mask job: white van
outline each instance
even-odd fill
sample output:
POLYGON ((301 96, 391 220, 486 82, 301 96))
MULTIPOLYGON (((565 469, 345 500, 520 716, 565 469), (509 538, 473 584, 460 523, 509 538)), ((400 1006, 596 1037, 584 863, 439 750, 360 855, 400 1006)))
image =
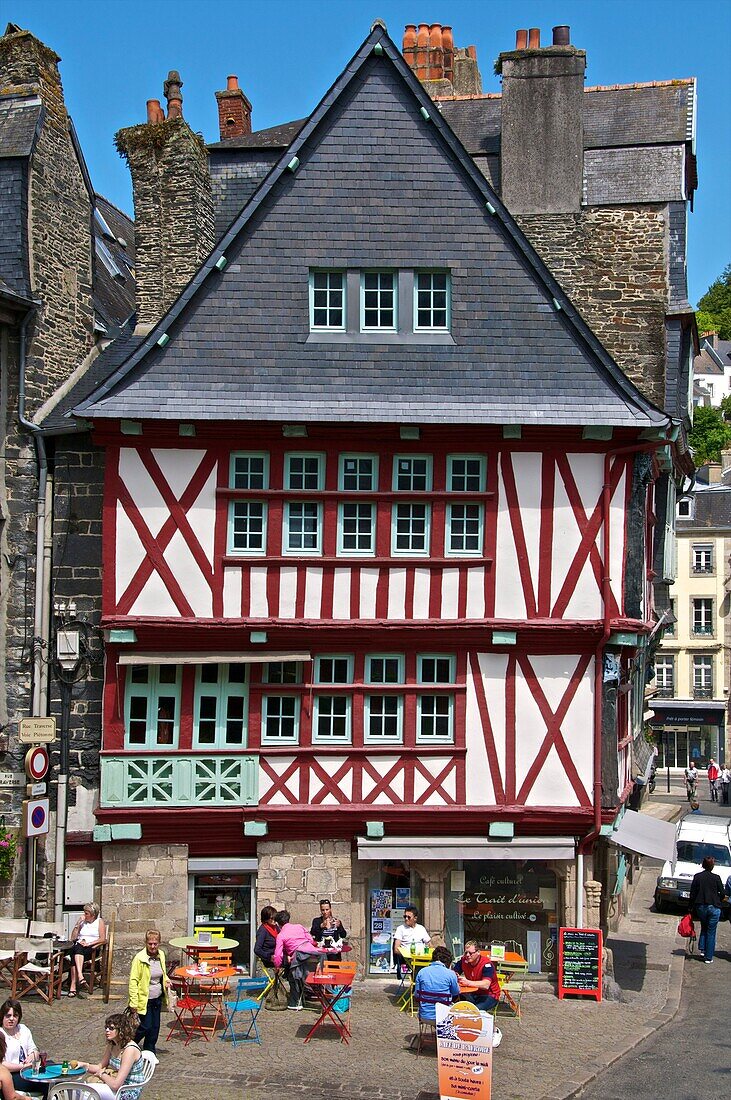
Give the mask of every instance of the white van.
POLYGON ((658 878, 655 893, 655 907, 660 912, 670 903, 686 908, 690 895, 690 887, 693 876, 701 870, 703 857, 712 856, 715 860, 714 872, 719 875, 724 885, 731 874, 731 819, 692 813, 682 819, 677 828, 677 857, 675 862, 666 861, 658 878))

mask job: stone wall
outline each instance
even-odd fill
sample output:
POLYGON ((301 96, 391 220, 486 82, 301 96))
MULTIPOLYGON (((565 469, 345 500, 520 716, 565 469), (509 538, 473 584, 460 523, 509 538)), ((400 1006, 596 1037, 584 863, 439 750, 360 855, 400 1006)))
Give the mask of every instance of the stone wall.
POLYGON ((319 900, 326 898, 332 902, 333 912, 343 923, 348 932, 358 960, 362 960, 362 928, 352 940, 353 921, 363 920, 357 905, 353 906, 351 882, 351 845, 349 840, 289 840, 285 841, 260 841, 258 847, 257 909, 269 904, 278 909, 286 908, 291 914, 293 921, 309 927, 314 917, 319 915, 319 900))
POLYGON ((102 914, 108 921, 115 913, 115 976, 125 971, 133 954, 143 947, 145 930, 154 926, 160 930, 164 945, 173 937, 187 934, 188 927, 188 845, 153 845, 112 843, 102 847, 102 889, 101 904, 102 914))
POLYGON ((586 208, 580 214, 519 215, 516 219, 541 257, 561 284, 584 319, 624 372, 650 400, 663 407, 665 399, 665 314, 668 301, 668 237, 667 208, 660 206, 586 208))

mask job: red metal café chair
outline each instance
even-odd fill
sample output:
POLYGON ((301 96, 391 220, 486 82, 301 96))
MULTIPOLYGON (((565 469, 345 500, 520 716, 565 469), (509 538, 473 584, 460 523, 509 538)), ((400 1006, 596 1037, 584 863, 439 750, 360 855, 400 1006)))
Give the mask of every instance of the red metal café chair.
POLYGON ((194 1034, 198 1031, 208 1042, 209 1038, 203 1026, 203 1017, 205 1013, 211 1006, 210 990, 206 991, 207 987, 200 986, 196 983, 181 980, 180 992, 174 1012, 174 1018, 165 1041, 169 1041, 174 1034, 179 1031, 186 1037, 183 1045, 187 1046, 194 1034))

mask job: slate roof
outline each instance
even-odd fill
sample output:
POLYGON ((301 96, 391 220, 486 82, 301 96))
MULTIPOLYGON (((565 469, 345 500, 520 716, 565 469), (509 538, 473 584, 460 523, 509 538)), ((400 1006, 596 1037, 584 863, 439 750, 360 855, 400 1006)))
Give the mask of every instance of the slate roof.
POLYGON ((459 423, 605 424, 639 427, 667 423, 665 415, 644 399, 599 344, 446 124, 384 30, 377 26, 174 306, 126 362, 76 411, 80 416, 169 419, 225 420, 291 420, 459 423), (349 342, 308 342, 307 271, 310 266, 374 267, 450 266, 454 271, 453 346, 349 342), (286 170, 294 155, 302 161, 294 176, 286 170), (221 274, 214 265, 223 252, 229 264, 221 274), (162 349, 156 344, 163 331, 171 338, 162 349))
POLYGON ((9 95, 0 97, 0 157, 28 157, 32 151, 38 131, 43 108, 40 97, 35 94, 28 96, 9 95))
POLYGON ((726 529, 731 535, 731 484, 715 484, 711 485, 697 484, 692 493, 694 516, 690 518, 676 516, 676 527, 678 536, 691 536, 701 531, 709 531, 713 529, 726 529))
POLYGON ((214 143, 208 145, 209 151, 219 151, 233 149, 286 148, 297 135, 306 123, 308 119, 301 119, 260 130, 247 134, 214 143))
POLYGON ((130 218, 102 196, 94 193, 95 207, 101 216, 101 220, 95 219, 94 225, 96 252, 94 267, 93 292, 95 312, 108 334, 114 336, 135 310, 135 284, 134 275, 135 253, 134 224, 130 218), (110 255, 116 272, 109 268, 107 253, 101 249, 106 249, 110 255), (111 231, 106 232, 105 226, 111 231))

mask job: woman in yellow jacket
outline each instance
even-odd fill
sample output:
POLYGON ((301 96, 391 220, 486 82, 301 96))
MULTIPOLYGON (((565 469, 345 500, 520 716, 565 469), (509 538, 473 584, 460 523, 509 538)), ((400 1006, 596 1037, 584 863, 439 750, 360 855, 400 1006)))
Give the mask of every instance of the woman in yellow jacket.
POLYGON ((149 929, 145 935, 145 948, 133 957, 129 980, 129 1006, 136 1011, 139 1017, 139 1023, 134 1040, 148 1051, 155 1053, 160 1027, 160 1018, 162 1005, 167 1003, 169 980, 167 976, 164 953, 160 948, 161 935, 157 929, 149 929))

